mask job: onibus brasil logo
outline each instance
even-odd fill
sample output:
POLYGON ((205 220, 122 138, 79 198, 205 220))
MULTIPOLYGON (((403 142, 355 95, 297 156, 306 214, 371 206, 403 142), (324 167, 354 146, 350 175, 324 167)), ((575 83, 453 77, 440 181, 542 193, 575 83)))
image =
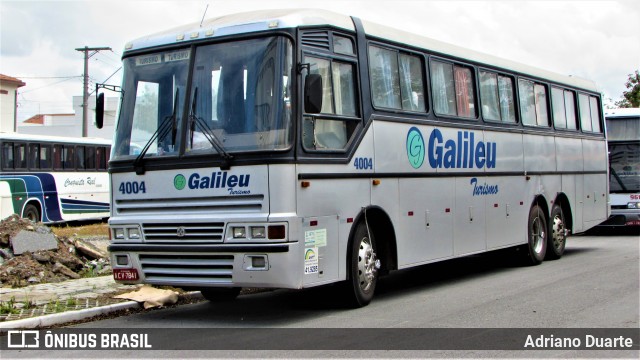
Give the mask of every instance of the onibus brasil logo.
POLYGON ((187 177, 182 174, 178 174, 174 177, 173 182, 175 189, 180 190, 187 188, 194 190, 199 189, 227 189, 230 195, 248 195, 252 191, 238 188, 249 188, 250 180, 250 174, 230 175, 227 172, 215 171, 210 174, 204 175, 197 173, 192 173, 187 177))

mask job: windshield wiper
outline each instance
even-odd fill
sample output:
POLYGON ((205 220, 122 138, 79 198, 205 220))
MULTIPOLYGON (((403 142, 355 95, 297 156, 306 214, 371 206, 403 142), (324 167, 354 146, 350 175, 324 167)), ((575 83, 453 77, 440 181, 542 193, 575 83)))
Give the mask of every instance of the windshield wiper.
POLYGON ((145 169, 142 160, 149 149, 156 139, 165 137, 171 130, 172 140, 172 144, 175 144, 177 133, 177 125, 176 118, 177 104, 179 92, 179 89, 176 90, 174 101, 173 111, 171 115, 167 116, 161 121, 160 125, 153 134, 133 163, 137 175, 141 175, 145 173, 145 169))
POLYGON ((223 162, 220 166, 221 170, 230 170, 230 163, 233 158, 224 148, 223 144, 204 120, 196 115, 196 108, 198 88, 194 88, 194 94, 190 112, 189 115, 190 143, 193 148, 193 139, 196 126, 199 126, 204 136, 214 149, 221 155, 223 162))

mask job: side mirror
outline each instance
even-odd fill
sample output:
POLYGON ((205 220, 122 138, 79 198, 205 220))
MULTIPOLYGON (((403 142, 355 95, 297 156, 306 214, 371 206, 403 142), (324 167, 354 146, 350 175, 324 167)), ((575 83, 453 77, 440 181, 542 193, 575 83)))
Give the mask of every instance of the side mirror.
POLYGON ((96 107, 95 112, 96 112, 95 116, 96 126, 98 129, 102 129, 104 121, 104 93, 100 93, 97 95, 96 102, 96 107))
POLYGON ((318 74, 309 74, 305 76, 304 97, 304 109, 306 113, 311 113, 313 114, 321 112, 322 107, 323 93, 322 95, 323 90, 322 77, 318 74))

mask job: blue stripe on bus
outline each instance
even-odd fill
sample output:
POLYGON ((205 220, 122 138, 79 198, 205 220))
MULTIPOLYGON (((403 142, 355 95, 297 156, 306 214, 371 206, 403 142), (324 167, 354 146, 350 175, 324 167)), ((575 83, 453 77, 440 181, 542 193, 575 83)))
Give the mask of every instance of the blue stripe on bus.
MULTIPOLYGON (((42 221, 46 223, 48 222, 63 221, 59 204, 57 189, 54 178, 51 174, 41 173, 19 174, 4 175, 0 175, 0 180, 18 179, 24 182, 26 190, 26 194, 19 194, 25 196, 28 198, 35 198, 39 200, 42 205, 42 221)), ((22 209, 14 209, 18 211, 22 209)))
POLYGON ((70 210, 84 210, 94 212, 109 212, 109 204, 107 203, 88 201, 73 199, 61 199, 61 204, 63 213, 70 210))

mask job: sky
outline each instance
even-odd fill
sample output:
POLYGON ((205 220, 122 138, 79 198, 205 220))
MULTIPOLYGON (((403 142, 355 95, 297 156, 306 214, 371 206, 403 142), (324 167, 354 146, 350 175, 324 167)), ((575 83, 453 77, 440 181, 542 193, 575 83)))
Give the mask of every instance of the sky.
POLYGON ((97 82, 121 85, 121 57, 124 46, 128 41, 150 34, 208 18, 251 10, 274 8, 321 8, 357 17, 540 68, 563 74, 577 76, 594 81, 604 95, 606 105, 620 100, 629 74, 640 69, 640 3, 636 0, 601 1, 583 0, 560 1, 544 0, 435 1, 417 0, 397 1, 385 0, 351 1, 321 0, 258 1, 248 0, 188 0, 184 1, 110 0, 54 1, 0 0, 0 73, 21 79, 28 85, 18 89, 18 122, 37 114, 71 113, 82 111, 72 107, 72 96, 82 96, 83 53, 74 49, 86 47, 110 47, 113 51, 100 51, 89 59, 90 92, 97 82))

